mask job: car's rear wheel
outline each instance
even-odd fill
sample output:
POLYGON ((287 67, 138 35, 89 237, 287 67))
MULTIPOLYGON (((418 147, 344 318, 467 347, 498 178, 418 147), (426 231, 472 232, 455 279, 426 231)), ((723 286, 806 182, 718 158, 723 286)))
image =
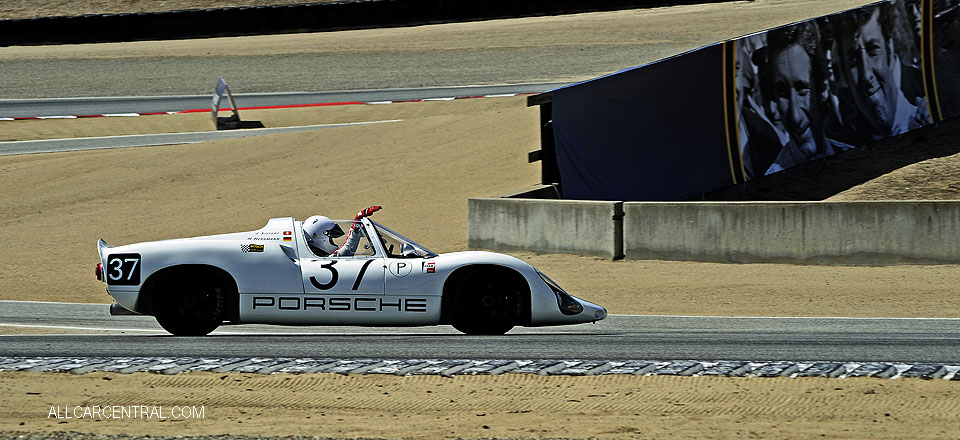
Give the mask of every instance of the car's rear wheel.
POLYGON ((154 297, 154 313, 159 324, 170 333, 177 336, 202 336, 214 331, 223 321, 228 287, 214 277, 204 276, 200 271, 182 271, 172 274, 164 279, 154 297))
POLYGON ((522 289, 500 274, 495 271, 478 270, 464 276, 456 285, 453 310, 454 314, 452 325, 458 330, 469 335, 501 335, 513 328, 521 312, 521 301, 522 289))

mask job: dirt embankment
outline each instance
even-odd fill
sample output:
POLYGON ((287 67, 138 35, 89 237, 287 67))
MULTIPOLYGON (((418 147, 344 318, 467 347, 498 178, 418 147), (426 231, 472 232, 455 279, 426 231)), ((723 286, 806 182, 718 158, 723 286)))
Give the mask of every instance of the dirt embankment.
MULTIPOLYGON (((0 157, 0 205, 0 232, 13 252, 0 255, 0 299, 95 302, 111 302, 91 272, 97 261, 94 245, 99 237, 115 244, 258 229, 271 217, 292 216, 302 219, 317 213, 344 218, 364 206, 384 205, 376 219, 438 252, 466 250, 466 199, 513 192, 538 181, 540 169, 516 152, 538 149, 537 109, 525 107, 522 97, 419 103, 254 111, 243 115, 272 126, 399 119, 403 121, 188 145, 0 157), (57 267, 57 277, 36 277, 36 267, 57 267)), ((606 306, 611 313, 706 315, 908 317, 959 317, 960 305, 955 299, 960 285, 960 265, 871 267, 768 264, 745 265, 658 261, 612 261, 568 255, 517 254, 552 277, 572 293, 606 306)), ((41 138, 202 130, 210 124, 207 114, 10 122, 10 136, 41 138)), ((960 155, 915 165, 926 176, 950 176, 960 155)), ((894 173, 867 185, 893 188, 904 179, 894 173)), ((916 185, 914 191, 930 199, 939 194, 935 185, 916 185)))
POLYGON ((94 14, 108 14, 160 12, 189 9, 200 9, 230 7, 261 6, 332 2, 337 0, 172 0, 11 0, 7 0, 0 5, 0 20, 7 19, 16 19, 94 14))

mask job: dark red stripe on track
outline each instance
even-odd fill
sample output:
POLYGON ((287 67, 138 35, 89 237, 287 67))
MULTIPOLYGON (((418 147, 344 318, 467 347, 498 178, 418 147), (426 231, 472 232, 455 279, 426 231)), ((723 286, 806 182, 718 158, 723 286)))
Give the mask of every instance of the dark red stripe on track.
MULTIPOLYGON (((338 106, 347 105, 372 105, 377 104, 402 103, 431 102, 453 100, 498 97, 520 96, 537 94, 535 92, 529 92, 525 93, 521 93, 497 95, 485 95, 439 98, 434 98, 403 100, 392 100, 365 102, 354 101, 323 103, 300 104, 267 106, 241 107, 237 110, 261 110, 316 107, 338 106)), ((119 115, 110 115, 106 114, 94 115, 59 116, 43 117, 21 117, 5 118, 8 120, 34 120, 59 119, 108 117, 111 116, 141 116, 198 113, 207 113, 212 111, 209 107, 202 109, 191 109, 173 112, 159 112, 131 113, 119 115)), ((220 111, 233 111, 229 108, 221 108, 220 111)))

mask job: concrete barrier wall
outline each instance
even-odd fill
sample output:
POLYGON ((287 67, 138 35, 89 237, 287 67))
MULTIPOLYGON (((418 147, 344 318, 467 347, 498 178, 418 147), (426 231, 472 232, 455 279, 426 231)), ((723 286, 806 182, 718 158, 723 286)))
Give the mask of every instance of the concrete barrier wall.
POLYGON ((624 204, 624 252, 627 259, 659 259, 747 263, 756 262, 780 262, 826 264, 953 263, 960 263, 960 201, 881 201, 875 202, 714 202, 655 203, 632 202, 624 204))
POLYGON ((468 246, 473 249, 575 254, 612 258, 677 260, 745 263, 774 262, 826 264, 960 263, 960 201, 804 202, 619 202, 497 198, 469 199, 468 246))
POLYGON ((498 198, 485 198, 468 200, 468 247, 472 249, 485 249, 503 251, 528 251, 548 253, 566 253, 614 259, 622 256, 622 202, 553 200, 498 198))

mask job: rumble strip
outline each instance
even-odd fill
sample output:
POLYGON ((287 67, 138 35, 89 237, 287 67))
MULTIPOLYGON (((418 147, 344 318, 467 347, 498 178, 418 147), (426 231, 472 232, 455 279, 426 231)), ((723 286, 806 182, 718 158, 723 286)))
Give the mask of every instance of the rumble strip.
POLYGON ((56 372, 80 374, 95 372, 123 373, 148 372, 167 374, 176 374, 195 371, 252 373, 257 374, 290 373, 295 374, 314 373, 416 375, 495 375, 511 373, 582 376, 617 374, 636 375, 718 376, 733 377, 825 377, 836 378, 853 377, 912 378, 960 380, 960 365, 925 364, 817 362, 774 361, 770 362, 730 361, 654 360, 508 360, 368 359, 282 358, 218 358, 102 357, 80 358, 52 357, 0 357, 0 371, 56 372))

